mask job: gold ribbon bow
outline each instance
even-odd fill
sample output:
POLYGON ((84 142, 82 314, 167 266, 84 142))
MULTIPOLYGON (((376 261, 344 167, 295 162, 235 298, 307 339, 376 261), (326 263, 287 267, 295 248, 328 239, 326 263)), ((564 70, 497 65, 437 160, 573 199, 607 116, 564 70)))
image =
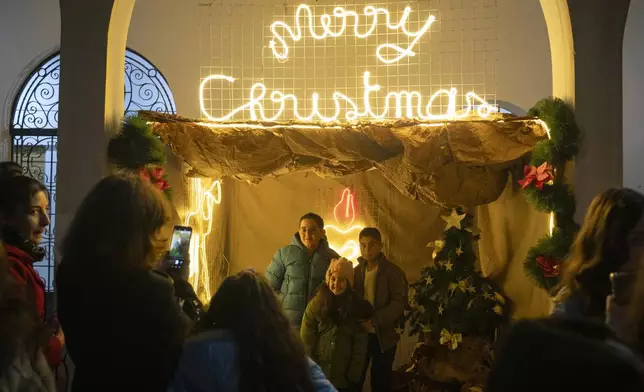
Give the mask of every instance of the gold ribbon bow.
POLYGON ((442 329, 440 335, 440 344, 447 345, 450 350, 455 350, 462 341, 462 334, 458 333, 451 333, 446 329, 442 329))

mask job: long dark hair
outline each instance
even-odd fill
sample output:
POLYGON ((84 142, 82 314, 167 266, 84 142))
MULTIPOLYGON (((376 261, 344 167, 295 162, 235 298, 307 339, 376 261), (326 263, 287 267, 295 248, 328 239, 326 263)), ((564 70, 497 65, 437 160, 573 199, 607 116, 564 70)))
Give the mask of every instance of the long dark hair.
POLYGON ((629 235, 641 219, 644 212, 644 195, 626 187, 619 189, 610 189, 596 196, 591 203, 585 216, 584 221, 571 250, 571 255, 564 268, 563 279, 563 286, 567 289, 565 294, 557 299, 561 301, 570 295, 580 292, 587 296, 590 300, 589 315, 603 316, 605 308, 605 297, 610 294, 610 273, 619 271, 630 259, 630 250, 629 235))
POLYGON ((73 220, 62 246, 63 264, 74 264, 81 263, 94 269, 128 270, 146 268, 152 268, 167 247, 171 230, 171 211, 164 195, 148 182, 134 175, 126 174, 119 174, 104 178, 94 187, 84 199, 73 220))
POLYGON ((213 329, 223 329, 232 332, 239 350, 240 383, 239 392, 313 392, 313 387, 309 364, 302 344, 283 312, 275 294, 265 278, 252 271, 243 271, 226 279, 211 300, 210 308, 197 327, 198 332, 213 329))
POLYGON ((46 346, 47 335, 34 305, 28 298, 24 285, 19 284, 11 275, 4 247, 0 241, 0 321, 0 369, 0 375, 9 366, 19 352, 23 351, 32 356, 33 361, 38 351, 46 346))

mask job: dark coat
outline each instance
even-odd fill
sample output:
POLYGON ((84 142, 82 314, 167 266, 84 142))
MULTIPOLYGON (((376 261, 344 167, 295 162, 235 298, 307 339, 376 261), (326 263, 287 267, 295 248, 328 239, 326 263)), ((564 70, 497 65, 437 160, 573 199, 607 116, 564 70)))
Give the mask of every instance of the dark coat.
MULTIPOLYGON (((401 268, 387 260, 383 254, 380 254, 376 283, 374 309, 375 313, 372 319, 373 324, 376 329, 382 351, 385 351, 397 345, 402 331, 398 328, 402 328, 404 312, 408 304, 408 282, 404 273, 401 268)), ((364 290, 364 283, 367 266, 367 262, 360 258, 358 258, 359 264, 354 270, 355 286, 356 291, 362 298, 366 298, 364 290)))
POLYGON ((175 296, 172 281, 168 276, 157 272, 144 270, 120 274, 108 273, 95 276, 77 266, 69 265, 63 260, 57 275, 58 307, 59 318, 66 337, 68 351, 75 366, 75 371, 72 387, 73 392, 122 391, 165 391, 171 379, 180 355, 181 347, 190 326, 190 321, 183 313, 175 296))
POLYGON ((354 302, 345 306, 352 308, 351 313, 336 320, 323 311, 324 296, 331 295, 326 283, 320 287, 318 293, 308 305, 305 312, 300 333, 307 353, 322 369, 326 376, 336 388, 349 388, 359 383, 365 364, 368 341, 367 332, 360 326, 360 320, 370 318, 374 312, 368 301, 360 299, 354 291, 343 295, 349 296, 344 300, 354 302))

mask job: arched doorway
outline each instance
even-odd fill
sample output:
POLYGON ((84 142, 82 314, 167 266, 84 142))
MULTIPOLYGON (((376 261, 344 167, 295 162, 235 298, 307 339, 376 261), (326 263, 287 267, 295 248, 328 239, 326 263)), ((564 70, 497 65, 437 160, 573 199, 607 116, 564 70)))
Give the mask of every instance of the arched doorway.
MULTIPOLYGON (((51 224, 45 234, 42 245, 47 251, 47 255, 43 261, 34 265, 44 280, 48 291, 53 291, 53 281, 56 211, 57 145, 59 132, 58 125, 58 113, 60 74, 60 55, 58 51, 38 65, 26 79, 15 98, 11 114, 10 134, 11 138, 11 158, 23 167, 24 174, 41 182, 46 186, 50 194, 50 212, 51 224)), ((125 115, 133 114, 140 110, 150 110, 169 113, 176 113, 176 107, 172 93, 167 81, 160 71, 148 60, 134 50, 127 49, 125 57, 124 100, 125 115)))

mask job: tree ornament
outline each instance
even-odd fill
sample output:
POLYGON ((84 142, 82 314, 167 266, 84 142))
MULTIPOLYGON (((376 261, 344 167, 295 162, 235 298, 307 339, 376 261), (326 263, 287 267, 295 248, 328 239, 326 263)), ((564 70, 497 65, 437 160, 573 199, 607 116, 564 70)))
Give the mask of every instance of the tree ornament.
POLYGON ((466 217, 466 214, 458 214, 456 210, 452 208, 451 214, 448 216, 441 216, 442 219, 446 222, 446 226, 444 230, 444 231, 448 231, 449 229, 453 227, 459 230, 461 230, 461 224, 462 220, 466 217))
POLYGON ((560 274, 560 270, 561 260, 558 260, 550 256, 537 256, 537 262, 540 267, 543 271, 544 277, 549 278, 558 277, 560 274))
POLYGON ((554 180, 553 166, 548 162, 544 162, 536 168, 536 166, 526 165, 524 168, 524 178, 518 181, 518 184, 524 189, 533 184, 536 189, 542 190, 544 185, 554 180))
POLYGON ((446 270, 449 271, 451 271, 453 267, 453 265, 449 259, 444 265, 446 270))
POLYGON ((462 334, 458 333, 452 333, 446 329, 442 329, 441 332, 440 343, 448 346, 450 350, 455 350, 462 341, 462 334))

